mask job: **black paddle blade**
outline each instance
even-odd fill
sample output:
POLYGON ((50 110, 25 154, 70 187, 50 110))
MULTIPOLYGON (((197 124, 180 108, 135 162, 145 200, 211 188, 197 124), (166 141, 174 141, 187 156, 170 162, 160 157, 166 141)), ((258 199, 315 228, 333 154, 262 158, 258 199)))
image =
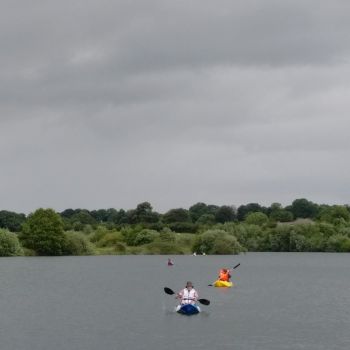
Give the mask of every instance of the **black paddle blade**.
POLYGON ((206 299, 198 299, 198 302, 204 305, 210 305, 210 301, 206 299))
POLYGON ((164 291, 166 294, 173 295, 175 294, 174 291, 167 287, 164 287, 164 291))
POLYGON ((237 264, 237 265, 233 267, 233 269, 238 268, 236 267, 240 266, 240 263, 237 264))

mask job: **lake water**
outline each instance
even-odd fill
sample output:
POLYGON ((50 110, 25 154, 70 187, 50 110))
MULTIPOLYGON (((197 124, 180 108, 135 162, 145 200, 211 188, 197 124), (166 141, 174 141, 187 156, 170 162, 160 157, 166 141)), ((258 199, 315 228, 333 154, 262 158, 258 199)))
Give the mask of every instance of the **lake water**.
POLYGON ((240 256, 171 256, 176 264, 172 267, 166 266, 167 256, 112 256, 0 258, 0 350, 44 350, 181 349, 290 350, 304 349, 311 350, 350 350, 350 254, 302 253, 250 253, 240 256), (187 280, 192 280, 201 297, 210 300, 211 306, 202 306, 203 313, 191 317, 183 316, 172 312, 176 303, 173 297, 164 293, 163 287, 167 286, 176 291, 182 288, 187 280), (231 267, 240 262, 241 266, 236 269, 232 279, 238 285, 230 289, 221 289, 207 286, 214 281, 220 267, 231 267))

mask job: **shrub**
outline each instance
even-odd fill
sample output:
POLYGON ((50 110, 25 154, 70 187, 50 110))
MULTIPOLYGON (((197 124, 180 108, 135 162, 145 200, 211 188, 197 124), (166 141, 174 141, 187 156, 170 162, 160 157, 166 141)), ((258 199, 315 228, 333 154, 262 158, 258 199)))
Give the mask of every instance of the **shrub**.
POLYGON ((186 253, 192 253, 193 250, 192 249, 196 236, 192 234, 176 234, 175 237, 176 241, 176 245, 182 250, 186 253))
POLYGON ((6 229, 0 229, 0 256, 4 257, 13 256, 19 256, 24 254, 22 247, 20 245, 18 238, 16 234, 11 232, 6 229))
POLYGON ((225 234, 222 238, 218 239, 216 239, 210 252, 210 254, 220 254, 222 255, 227 254, 225 255, 232 254, 236 254, 241 252, 244 251, 243 247, 240 245, 236 238, 236 237, 225 234))
POLYGON ((112 232, 104 234, 100 240, 96 242, 96 246, 99 247, 113 247, 117 245, 118 243, 122 242, 123 238, 122 234, 116 231, 112 232))
POLYGON ((101 240, 109 231, 106 227, 102 226, 98 226, 96 230, 89 235, 89 238, 91 242, 95 243, 101 240))
POLYGON ((331 224, 326 222, 322 222, 317 225, 320 233, 326 237, 330 237, 336 234, 337 233, 335 228, 334 225, 331 224))
POLYGON ((137 227, 133 228, 129 227, 126 227, 121 230, 121 233, 125 242, 128 246, 134 246, 136 245, 135 242, 138 231, 139 232, 142 230, 137 227))
POLYGON ((298 234, 293 231, 290 236, 290 251, 301 252, 306 252, 311 250, 311 247, 309 242, 305 236, 298 234))
POLYGON ((248 249, 248 250, 257 251, 261 250, 260 245, 261 240, 264 235, 261 227, 257 225, 253 224, 245 224, 225 223, 222 227, 223 230, 229 234, 235 236, 240 244, 244 247, 248 249))
POLYGON ((246 216, 245 221, 248 224, 258 225, 260 226, 268 222, 268 216, 265 214, 261 212, 253 212, 251 213, 250 213, 246 216))
POLYGON ((92 245, 84 234, 76 232, 67 232, 65 233, 66 239, 66 243, 65 254, 70 255, 92 255, 94 254, 94 250, 92 245))
POLYGON ((338 234, 331 236, 328 240, 326 246, 326 251, 333 252, 350 252, 350 238, 347 236, 346 236, 338 234))
POLYGON ((345 235, 349 237, 350 239, 350 227, 341 227, 338 232, 339 232, 339 234, 345 235))
POLYGON ((320 234, 316 235, 314 235, 308 238, 307 241, 309 245, 309 251, 317 252, 321 252, 325 251, 327 242, 327 239, 323 236, 320 234))
POLYGON ((218 230, 207 230, 202 234, 196 237, 193 247, 193 251, 201 253, 205 253, 208 254, 211 250, 215 242, 219 235, 224 235, 226 231, 218 230))
POLYGON ((209 230, 200 235, 196 237, 193 247, 193 251, 201 253, 212 254, 236 254, 246 250, 241 245, 234 236, 228 234, 223 230, 209 230))
POLYGON ((86 235, 89 235, 93 233, 94 231, 92 226, 88 224, 86 225, 85 225, 83 229, 83 233, 86 235))
POLYGON ((150 243, 154 241, 159 235, 157 231, 146 229, 144 229, 137 233, 136 234, 134 241, 134 245, 137 246, 150 243))
POLYGON ((170 230, 171 229, 165 228, 159 233, 159 239, 162 241, 166 242, 170 242, 174 243, 176 241, 176 237, 175 233, 170 230))
POLYGON ((256 225, 240 224, 239 226, 245 230, 245 241, 242 241, 241 237, 237 234, 235 234, 240 244, 250 251, 261 251, 270 250, 268 230, 263 231, 261 227, 256 225))
POLYGON ((335 224, 344 222, 348 222, 350 219, 350 214, 346 207, 338 205, 333 205, 335 206, 329 207, 324 209, 320 215, 321 217, 321 221, 326 221, 335 224))
POLYGON ((36 252, 34 250, 26 248, 23 248, 24 256, 36 256, 36 252))
POLYGON ((283 252, 289 252, 290 250, 290 239, 291 233, 293 230, 293 226, 285 225, 280 225, 275 228, 271 233, 270 238, 271 249, 272 251, 283 252))
POLYGON ((145 246, 145 254, 157 254, 161 255, 176 254, 184 254, 184 251, 179 247, 169 242, 159 241, 161 240, 157 240, 145 246))
POLYGON ((120 254, 125 254, 127 250, 127 249, 124 243, 122 242, 117 242, 114 246, 114 252, 120 254))

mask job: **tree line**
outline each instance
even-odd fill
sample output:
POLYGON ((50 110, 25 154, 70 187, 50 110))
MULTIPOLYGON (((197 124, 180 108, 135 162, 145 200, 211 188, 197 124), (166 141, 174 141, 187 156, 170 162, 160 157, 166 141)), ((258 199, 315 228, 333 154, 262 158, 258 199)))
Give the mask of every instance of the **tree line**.
MULTIPOLYGON (((93 210, 81 209, 67 209, 59 213, 64 223, 65 229, 80 231, 87 225, 93 226, 104 224, 111 228, 116 228, 127 225, 131 225, 144 224, 148 227, 158 229, 164 227, 168 227, 177 232, 188 232, 195 233, 202 225, 211 225, 229 222, 243 222, 249 213, 263 213, 273 222, 290 222, 299 218, 306 218, 323 221, 331 221, 338 218, 348 219, 350 211, 349 205, 330 205, 324 204, 320 205, 306 199, 302 198, 293 201, 292 204, 284 207, 278 203, 273 203, 268 208, 257 203, 249 203, 238 207, 226 205, 219 206, 215 205, 210 205, 200 202, 193 205, 188 209, 181 208, 171 209, 163 214, 154 211, 151 204, 148 202, 139 203, 135 209, 126 210, 122 209, 118 210, 113 208, 93 210)), ((28 217, 24 214, 5 210, 0 210, 0 228, 5 228, 13 232, 19 232, 28 217)))
POLYGON ((350 251, 350 209, 348 205, 320 205, 306 199, 295 199, 292 204, 284 207, 277 202, 265 207, 257 203, 251 203, 237 207, 225 205, 220 206, 197 203, 187 209, 179 208, 170 210, 163 214, 154 211, 149 202, 139 203, 135 209, 128 210, 102 209, 89 211, 85 209, 67 209, 59 213, 51 209, 40 209, 28 215, 4 210, 0 211, 0 255, 73 255, 98 253, 135 254, 169 254, 173 253, 184 254, 193 252, 211 254, 229 254, 249 251, 350 251), (11 253, 5 253, 5 248, 12 246, 11 253))

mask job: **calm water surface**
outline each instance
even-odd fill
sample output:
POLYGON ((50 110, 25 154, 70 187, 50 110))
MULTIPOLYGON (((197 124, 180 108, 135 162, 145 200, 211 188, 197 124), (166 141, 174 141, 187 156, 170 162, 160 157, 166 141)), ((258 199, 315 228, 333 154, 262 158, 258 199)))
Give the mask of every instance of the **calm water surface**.
POLYGON ((303 349, 312 350, 350 350, 350 254, 250 253, 242 256, 171 256, 176 264, 172 267, 166 266, 167 256, 127 256, 4 258, 0 258, 0 350, 41 350, 180 349, 291 350, 303 349), (178 291, 187 280, 192 280, 201 297, 211 300, 211 306, 202 306, 203 311, 199 316, 185 317, 172 312, 176 303, 173 297, 162 292, 164 285, 178 291), (215 280, 219 267, 236 265, 239 261, 242 265, 233 272, 233 280, 238 285, 231 289, 219 289, 207 286, 215 280))

